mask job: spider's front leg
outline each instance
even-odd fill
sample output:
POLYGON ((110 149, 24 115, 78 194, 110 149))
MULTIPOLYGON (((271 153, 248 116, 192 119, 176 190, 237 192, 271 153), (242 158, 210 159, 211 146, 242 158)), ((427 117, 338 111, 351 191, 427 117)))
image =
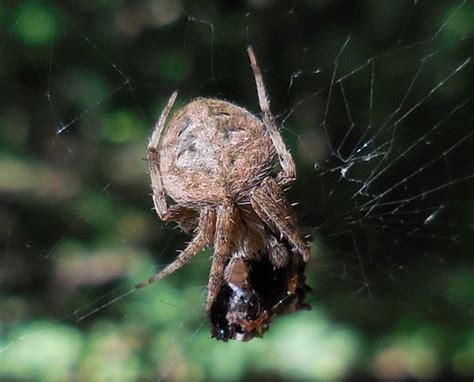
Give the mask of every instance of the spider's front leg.
POLYGON ((204 208, 201 212, 199 219, 199 222, 196 235, 186 248, 181 253, 175 260, 164 269, 146 281, 137 285, 136 288, 143 288, 153 283, 174 272, 183 266, 188 262, 207 245, 211 244, 214 239, 215 226, 216 222, 216 215, 214 209, 210 208, 204 208))
POLYGON ((220 291, 223 284, 226 264, 227 264, 233 247, 233 238, 235 237, 238 223, 237 209, 233 204, 227 205, 219 206, 217 212, 217 218, 214 241, 214 252, 208 286, 208 294, 206 306, 206 313, 210 315, 212 307, 220 291))
POLYGON ((267 177, 262 181, 261 185, 252 190, 250 197, 252 207, 260 218, 275 234, 279 234, 288 240, 294 251, 300 254, 305 262, 308 262, 310 258, 310 249, 303 236, 298 225, 296 216, 277 181, 271 177, 267 177))

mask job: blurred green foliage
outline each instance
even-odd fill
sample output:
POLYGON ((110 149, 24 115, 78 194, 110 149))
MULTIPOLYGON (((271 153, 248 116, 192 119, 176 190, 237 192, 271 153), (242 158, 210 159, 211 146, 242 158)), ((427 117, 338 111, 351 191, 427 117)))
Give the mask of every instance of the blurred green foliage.
POLYGON ((13 14, 15 22, 15 32, 21 40, 27 44, 34 45, 39 45, 50 44, 60 37, 62 26, 62 22, 59 13, 55 7, 43 2, 35 1, 29 1, 27 2, 20 2, 13 14))
MULTIPOLYGON (((474 276, 472 258, 473 185, 455 182, 473 174, 471 138, 463 150, 449 150, 472 131, 472 103, 444 126, 444 118, 466 99, 472 100, 472 64, 456 70, 473 53, 474 7, 470 1, 416 2, 411 1, 285 2, 254 0, 244 2, 140 1, 20 1, 0 3, 0 214, 0 379, 55 381, 60 380, 337 380, 466 377, 474 376, 474 276), (152 127, 171 92, 179 87, 178 106, 197 96, 221 97, 258 112, 256 92, 244 49, 249 43, 255 46, 276 115, 285 128, 282 134, 297 159, 300 176, 288 198, 300 201, 299 216, 312 233, 313 260, 306 271, 314 310, 276 319, 266 337, 246 343, 223 343, 210 339, 209 326, 204 313, 205 288, 212 252, 209 248, 181 270, 153 286, 136 292, 133 287, 172 259, 189 237, 160 222, 152 209, 145 150, 152 127), (382 126, 406 94, 405 107, 417 110, 399 121, 398 130, 380 133, 378 138, 395 137, 392 155, 402 157, 411 167, 393 166, 388 173, 389 179, 404 179, 427 158, 442 157, 445 161, 428 174, 414 177, 392 200, 403 200, 419 193, 425 195, 408 208, 412 215, 399 217, 394 211, 377 220, 376 214, 356 214, 366 200, 354 199, 354 179, 367 179, 374 167, 369 156, 341 171, 347 163, 330 163, 322 121, 332 134, 327 140, 355 145, 357 140, 347 132, 352 121, 361 135, 367 125, 382 126), (460 206, 437 225, 416 215, 431 206, 442 215, 449 205, 460 206), (441 132, 425 140, 422 148, 404 155, 403 150, 438 124, 441 132), (337 78, 348 73, 344 88, 330 81, 337 65, 337 78), (329 90, 340 95, 333 108, 328 107, 329 90), (317 172, 323 167, 337 169, 324 178, 317 172), (451 181, 456 187, 430 192, 451 181), (341 51, 348 36, 351 42, 341 51)), ((375 157, 387 147, 364 136, 375 157)), ((375 196, 388 186, 377 183, 375 196)))

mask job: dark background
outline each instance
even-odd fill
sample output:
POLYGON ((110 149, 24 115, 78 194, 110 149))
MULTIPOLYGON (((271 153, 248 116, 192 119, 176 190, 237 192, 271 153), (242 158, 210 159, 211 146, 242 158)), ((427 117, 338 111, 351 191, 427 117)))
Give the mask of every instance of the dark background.
POLYGON ((113 0, 45 2, 25 0, 0 2, 0 286, 0 378, 24 380, 144 380, 353 379, 438 379, 474 376, 473 159, 473 63, 474 6, 468 1, 208 1, 125 1, 113 0), (255 49, 282 133, 298 164, 299 178, 288 194, 311 238, 313 259, 306 270, 313 310, 276 319, 266 337, 246 343, 222 343, 211 339, 203 305, 212 250, 206 250, 183 269, 147 289, 136 291, 132 287, 169 263, 190 238, 170 225, 165 226, 152 210, 145 150, 152 128, 172 90, 179 89, 178 106, 196 97, 216 97, 231 101, 259 114, 258 101, 246 50, 250 43, 255 49))

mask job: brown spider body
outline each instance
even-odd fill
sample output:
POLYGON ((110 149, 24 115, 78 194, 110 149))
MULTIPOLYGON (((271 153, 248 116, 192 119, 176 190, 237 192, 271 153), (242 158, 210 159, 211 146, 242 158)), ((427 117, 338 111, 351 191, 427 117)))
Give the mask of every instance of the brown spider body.
POLYGON ((196 99, 176 112, 167 125, 166 121, 177 97, 176 92, 171 96, 155 128, 148 147, 148 156, 155 208, 162 221, 177 221, 184 231, 194 234, 194 238, 173 263, 138 287, 144 287, 179 269, 207 245, 214 245, 214 254, 209 278, 206 311, 213 325, 213 337, 224 340, 232 339, 247 340, 261 335, 267 330, 272 316, 296 311, 308 307, 304 302, 306 289, 304 273, 305 265, 309 260, 309 247, 297 223, 296 217, 282 190, 296 179, 295 164, 279 133, 270 110, 261 74, 253 50, 249 47, 248 52, 255 77, 262 115, 262 121, 243 109, 228 102, 212 99, 196 99), (168 206, 168 199, 172 199, 176 204, 168 206), (274 175, 277 163, 281 169, 274 175))
POLYGON ((244 109, 228 102, 214 99, 197 99, 185 106, 174 115, 162 137, 160 156, 160 170, 164 187, 168 195, 180 204, 191 207, 221 204, 224 199, 233 202, 248 201, 248 191, 271 172, 274 153, 272 142, 261 121, 244 109))

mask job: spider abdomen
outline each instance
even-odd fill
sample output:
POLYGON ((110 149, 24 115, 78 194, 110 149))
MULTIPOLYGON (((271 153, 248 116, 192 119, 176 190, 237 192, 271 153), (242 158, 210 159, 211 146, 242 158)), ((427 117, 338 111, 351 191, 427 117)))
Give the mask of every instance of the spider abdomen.
POLYGON ((262 122, 246 110, 228 102, 214 99, 196 99, 178 111, 171 120, 162 139, 160 149, 160 168, 164 187, 169 195, 177 202, 188 204, 219 204, 225 200, 242 201, 248 197, 248 191, 271 172, 274 155, 272 142, 262 122))

